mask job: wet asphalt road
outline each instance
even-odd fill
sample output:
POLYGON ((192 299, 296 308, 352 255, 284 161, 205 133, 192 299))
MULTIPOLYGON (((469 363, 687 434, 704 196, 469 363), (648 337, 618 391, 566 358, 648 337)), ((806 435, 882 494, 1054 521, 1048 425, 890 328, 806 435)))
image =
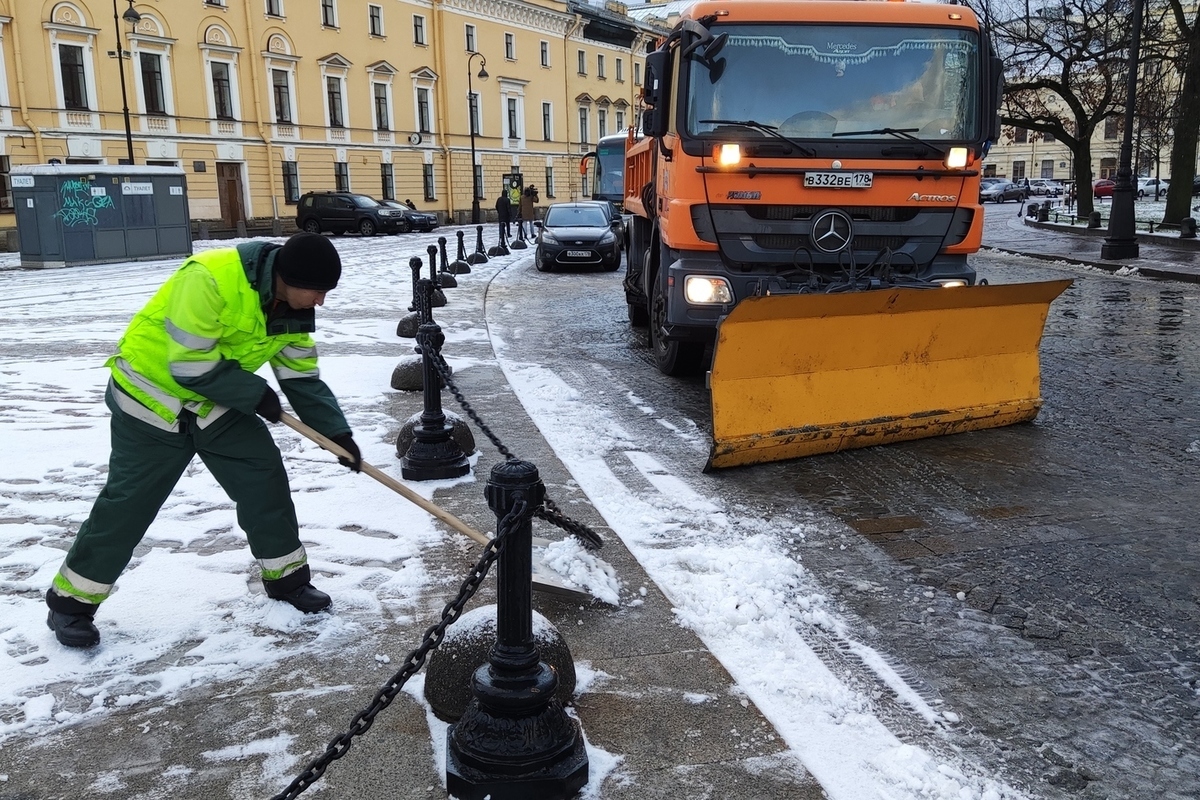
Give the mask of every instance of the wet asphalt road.
POLYGON ((629 329, 618 272, 538 273, 524 260, 488 290, 488 322, 520 326, 526 334, 509 342, 512 358, 541 362, 611 412, 657 459, 704 496, 717 496, 744 515, 803 517, 822 533, 791 544, 794 553, 838 604, 860 639, 883 652, 927 699, 944 699, 963 719, 949 733, 929 732, 897 712, 889 720, 901 735, 958 749, 1038 798, 1200 798, 1200 387, 1200 287, 1049 266, 1044 262, 983 254, 973 263, 993 284, 1072 277, 1076 284, 1053 304, 1041 350, 1044 408, 1031 424, 702 475, 709 413, 704 382, 663 378, 653 366, 643 332, 629 329))

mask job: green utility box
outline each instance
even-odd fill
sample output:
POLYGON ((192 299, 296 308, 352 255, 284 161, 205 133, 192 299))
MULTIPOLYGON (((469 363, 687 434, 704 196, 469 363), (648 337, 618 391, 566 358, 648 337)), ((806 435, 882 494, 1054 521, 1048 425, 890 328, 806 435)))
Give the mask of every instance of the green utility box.
POLYGON ((182 169, 171 167, 84 165, 13 166, 10 177, 23 267, 44 268, 188 256, 192 253, 186 179, 182 169))

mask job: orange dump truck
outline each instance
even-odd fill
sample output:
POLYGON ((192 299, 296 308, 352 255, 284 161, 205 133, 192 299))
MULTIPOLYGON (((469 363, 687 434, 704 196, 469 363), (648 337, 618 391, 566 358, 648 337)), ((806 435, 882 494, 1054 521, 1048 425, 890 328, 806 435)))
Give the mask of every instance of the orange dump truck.
POLYGON ((667 375, 709 371, 714 426, 709 468, 755 463, 1030 420, 1041 406, 1038 348, 1050 302, 1070 284, 1064 281, 1006 286, 979 285, 967 257, 980 248, 983 214, 979 201, 980 164, 997 133, 1003 68, 974 14, 966 6, 869 0, 699 0, 646 61, 640 136, 630 135, 624 180, 625 208, 630 217, 625 292, 631 324, 647 326, 656 364, 667 375))

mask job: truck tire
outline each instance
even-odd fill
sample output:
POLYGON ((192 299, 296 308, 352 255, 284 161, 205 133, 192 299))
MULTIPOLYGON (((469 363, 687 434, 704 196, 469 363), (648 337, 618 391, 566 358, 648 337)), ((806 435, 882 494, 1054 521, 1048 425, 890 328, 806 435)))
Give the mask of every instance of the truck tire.
POLYGON ((702 371, 704 352, 704 343, 684 341, 665 340, 660 337, 660 331, 667 318, 666 308, 667 302, 664 281, 656 278, 649 317, 650 345, 658 370, 667 376, 684 377, 696 375, 702 371))

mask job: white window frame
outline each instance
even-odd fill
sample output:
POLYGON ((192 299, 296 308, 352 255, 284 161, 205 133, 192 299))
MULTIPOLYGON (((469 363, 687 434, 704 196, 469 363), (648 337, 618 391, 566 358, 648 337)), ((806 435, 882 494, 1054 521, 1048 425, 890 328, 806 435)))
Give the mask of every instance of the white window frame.
POLYGON ((615 112, 615 128, 614 133, 625 131, 625 112, 621 109, 617 109, 615 112))
POLYGON ((323 112, 325 123, 327 141, 342 143, 349 141, 351 124, 350 117, 350 104, 348 94, 348 74, 351 64, 336 53, 319 61, 321 72, 320 82, 323 112), (341 127, 333 127, 329 110, 328 83, 330 77, 340 82, 340 97, 341 127))
MULTIPOLYGON (((238 72, 240 48, 217 44, 212 41, 212 29, 205 33, 205 39, 201 46, 201 53, 204 66, 204 79, 211 135, 223 138, 233 137, 238 138, 242 137, 240 82, 238 72), (229 72, 231 105, 235 115, 235 120, 217 120, 216 115, 216 102, 212 84, 212 74, 211 65, 214 61, 226 64, 229 72)), ((224 41, 232 41, 227 32, 215 25, 225 35, 224 41)), ((269 91, 273 110, 273 92, 269 91)))
POLYGON ((478 43, 476 26, 472 24, 465 24, 464 29, 465 43, 466 53, 477 52, 477 47, 478 43))
POLYGON ((598 130, 597 143, 601 139, 608 135, 607 126, 608 109, 605 107, 599 107, 597 110, 597 132, 598 130))
MULTIPOLYGON (((60 127, 66 130, 100 130, 100 117, 98 109, 98 86, 96 78, 95 61, 96 36, 99 30, 80 25, 51 22, 42 24, 48 32, 50 41, 56 103, 59 109, 60 127), (88 93, 86 100, 87 110, 66 110, 65 105, 65 95, 63 91, 61 68, 58 49, 60 45, 81 47, 84 69, 85 89, 88 93)), ((79 8, 71 4, 61 4, 54 9, 56 14, 64 6, 72 10, 76 19, 83 20, 87 18, 79 8)))
POLYGON ((584 105, 579 105, 578 108, 579 143, 584 144, 590 143, 589 133, 590 123, 590 109, 584 105))
POLYGON ((633 66, 634 74, 634 85, 640 86, 642 83, 642 70, 640 62, 634 62, 633 66))
POLYGON ((515 40, 515 34, 511 32, 504 32, 504 38, 505 56, 506 60, 512 61, 516 61, 515 40))
POLYGON ((437 75, 426 68, 421 68, 411 73, 412 91, 413 130, 432 137, 437 135, 437 100, 436 89, 437 75), (418 89, 424 89, 428 90, 429 110, 428 131, 420 131, 420 125, 418 89))
POLYGON ((269 18, 274 19, 283 19, 286 17, 285 0, 264 0, 264 15, 269 18), (273 14, 270 12, 269 3, 274 2, 278 7, 279 14, 273 14))
POLYGON ((553 141, 554 137, 554 121, 553 106, 552 102, 542 101, 542 124, 544 141, 553 141))
POLYGON ((615 57, 615 79, 617 83, 624 83, 623 59, 620 57, 615 57))
POLYGON ((337 0, 328 0, 331 6, 333 19, 331 24, 325 23, 324 10, 325 0, 318 0, 318 9, 321 13, 320 20, 320 27, 325 28, 340 29, 340 24, 338 4, 337 0))
POLYGON ((597 53, 597 78, 601 80, 606 80, 605 57, 603 53, 597 53))
POLYGON ((543 68, 551 68, 550 51, 550 43, 546 40, 540 40, 540 63, 543 68))
POLYGON ((396 73, 395 69, 386 62, 378 62, 367 67, 368 81, 371 86, 371 124, 374 131, 374 139, 377 144, 389 144, 393 143, 397 125, 395 103, 393 89, 393 83, 396 73), (385 85, 385 96, 387 108, 387 123, 390 128, 386 131, 378 131, 378 122, 376 118, 375 99, 375 88, 376 84, 385 85))
POLYGON ((11 116, 7 107, 10 105, 9 92, 5 64, 7 60, 4 45, 4 35, 6 26, 11 25, 11 18, 0 16, 0 126, 11 126, 11 116))
POLYGON ((136 108, 140 110, 140 130, 146 133, 177 133, 177 127, 173 84, 172 47, 175 40, 161 36, 166 27, 153 15, 145 13, 133 32, 126 39, 131 54, 129 61, 135 75, 135 94, 136 108), (165 116, 149 116, 146 111, 145 93, 141 73, 140 57, 142 52, 159 56, 163 79, 164 107, 165 116))
POLYGON ((368 34, 373 37, 382 38, 386 38, 386 29, 384 17, 384 9, 382 5, 375 3, 371 3, 367 5, 368 21, 368 34), (374 8, 378 10, 379 32, 371 31, 371 23, 372 21, 371 12, 374 8))
POLYGON ((413 14, 413 44, 419 46, 428 46, 428 38, 427 34, 428 30, 427 19, 424 15, 417 14, 413 14), (417 23, 420 19, 420 35, 418 39, 418 30, 417 23))
POLYGON ((474 133, 477 137, 483 135, 483 121, 484 117, 481 94, 476 90, 467 93, 467 109, 468 135, 471 131, 472 113, 472 98, 474 98, 475 117, 476 127, 474 133))
MULTIPOLYGON (((264 56, 264 72, 270 100, 270 115, 273 138, 298 139, 300 130, 298 100, 297 68, 300 58, 292 54, 290 41, 281 34, 273 34, 268 41, 268 48, 264 56), (287 73, 288 81, 289 123, 280 123, 275 121, 278 117, 275 98, 272 70, 279 70, 287 73)), ((324 94, 322 90, 322 101, 324 104, 324 94)))
POLYGON ((579 49, 577 52, 577 74, 583 76, 587 76, 587 55, 585 50, 579 49))
POLYGON ((527 81, 503 78, 498 78, 498 85, 500 92, 500 108, 502 116, 503 133, 502 142, 505 149, 524 149, 526 141, 526 132, 524 98, 524 94, 527 81), (517 131, 509 130, 508 108, 510 99, 516 101, 517 131))

